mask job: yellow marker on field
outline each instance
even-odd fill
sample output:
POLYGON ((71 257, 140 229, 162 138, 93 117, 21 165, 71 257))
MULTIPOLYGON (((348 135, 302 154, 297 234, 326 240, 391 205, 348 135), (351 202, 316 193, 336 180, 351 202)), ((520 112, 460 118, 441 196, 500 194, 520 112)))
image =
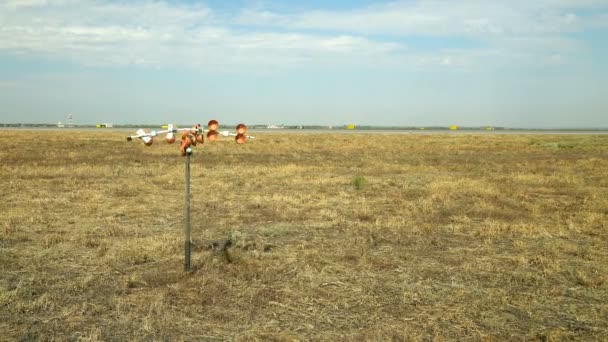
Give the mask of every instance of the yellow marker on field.
POLYGON ((449 130, 456 130, 459 128, 455 125, 451 125, 449 128, 449 130))
POLYGON ((355 129, 355 125, 353 124, 347 124, 346 127, 346 129, 352 130, 355 129))

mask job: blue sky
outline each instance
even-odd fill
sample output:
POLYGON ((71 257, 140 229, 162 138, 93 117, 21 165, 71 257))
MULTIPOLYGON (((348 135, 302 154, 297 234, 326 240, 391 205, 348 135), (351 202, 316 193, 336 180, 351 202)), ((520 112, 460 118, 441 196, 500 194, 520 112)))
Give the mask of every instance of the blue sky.
POLYGON ((2 0, 0 8, 0 122, 58 122, 72 114, 78 123, 112 122, 116 123, 203 122, 213 117, 223 122, 339 125, 349 123, 368 125, 437 125, 535 127, 608 127, 608 0, 583 0, 489 1, 485 0, 327 1, 176 1, 2 0))

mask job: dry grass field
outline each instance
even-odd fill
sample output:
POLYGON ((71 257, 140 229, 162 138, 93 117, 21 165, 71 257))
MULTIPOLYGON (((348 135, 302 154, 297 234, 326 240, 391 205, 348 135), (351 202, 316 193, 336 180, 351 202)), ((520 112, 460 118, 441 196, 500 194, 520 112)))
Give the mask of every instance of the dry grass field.
POLYGON ((241 146, 226 140, 196 148, 192 160, 193 273, 183 273, 183 162, 176 145, 127 143, 122 132, 50 132, 1 131, 0 136, 0 185, 4 195, 0 207, 0 340, 45 341, 165 340, 170 341, 346 341, 350 340, 401 341, 603 340, 608 336, 608 135, 545 136, 473 135, 261 134, 256 140, 241 146), (229 249, 210 248, 211 241, 230 239, 229 249))

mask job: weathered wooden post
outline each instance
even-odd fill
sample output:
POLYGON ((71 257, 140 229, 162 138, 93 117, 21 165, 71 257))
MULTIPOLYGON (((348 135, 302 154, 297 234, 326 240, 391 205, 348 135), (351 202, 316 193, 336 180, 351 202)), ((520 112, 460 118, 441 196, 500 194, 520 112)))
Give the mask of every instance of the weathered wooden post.
POLYGON ((190 272, 191 264, 191 234, 190 211, 190 163, 191 149, 188 150, 185 157, 185 198, 184 221, 184 254, 185 252, 184 261, 184 272, 190 272))

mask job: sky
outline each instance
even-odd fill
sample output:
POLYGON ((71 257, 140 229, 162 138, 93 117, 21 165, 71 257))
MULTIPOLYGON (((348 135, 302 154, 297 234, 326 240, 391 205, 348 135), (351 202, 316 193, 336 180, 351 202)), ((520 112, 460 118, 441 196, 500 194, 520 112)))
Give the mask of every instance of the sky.
POLYGON ((531 128, 608 128, 608 0, 416 0, 388 1, 342 0, 327 1, 227 0, 190 1, 182 0, 147 1, 107 0, 1 0, 0 5, 0 123, 55 123, 73 115, 76 124, 111 122, 115 124, 180 123, 205 122, 212 118, 227 123, 310 125, 449 126, 497 126, 531 128))

